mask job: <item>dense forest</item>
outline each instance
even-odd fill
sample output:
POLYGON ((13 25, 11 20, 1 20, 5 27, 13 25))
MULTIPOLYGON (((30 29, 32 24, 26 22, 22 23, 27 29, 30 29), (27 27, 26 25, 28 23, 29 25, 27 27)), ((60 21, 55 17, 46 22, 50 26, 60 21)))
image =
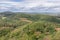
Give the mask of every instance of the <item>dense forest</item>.
POLYGON ((56 16, 47 15, 41 14, 32 14, 26 13, 22 13, 16 12, 18 13, 8 12, 4 12, 0 13, 0 40, 60 40, 60 17, 56 16))

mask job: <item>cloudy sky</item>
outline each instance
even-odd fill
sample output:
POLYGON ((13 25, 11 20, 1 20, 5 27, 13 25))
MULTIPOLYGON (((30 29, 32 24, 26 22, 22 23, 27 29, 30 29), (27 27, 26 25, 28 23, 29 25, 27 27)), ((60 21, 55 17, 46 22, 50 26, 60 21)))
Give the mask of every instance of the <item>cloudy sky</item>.
POLYGON ((0 12, 5 11, 9 11, 22 12, 60 12, 60 0, 0 0, 0 12))

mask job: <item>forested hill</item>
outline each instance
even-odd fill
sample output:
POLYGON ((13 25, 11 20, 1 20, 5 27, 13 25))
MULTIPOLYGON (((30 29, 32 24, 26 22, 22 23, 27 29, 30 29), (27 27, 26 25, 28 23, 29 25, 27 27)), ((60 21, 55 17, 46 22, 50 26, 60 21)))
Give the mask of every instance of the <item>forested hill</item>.
POLYGON ((1 13, 0 14, 0 40, 60 40, 60 35, 59 37, 60 33, 60 18, 57 16, 53 16, 40 14, 34 14, 26 13, 22 13, 16 12, 18 13, 10 12, 3 12, 1 13))

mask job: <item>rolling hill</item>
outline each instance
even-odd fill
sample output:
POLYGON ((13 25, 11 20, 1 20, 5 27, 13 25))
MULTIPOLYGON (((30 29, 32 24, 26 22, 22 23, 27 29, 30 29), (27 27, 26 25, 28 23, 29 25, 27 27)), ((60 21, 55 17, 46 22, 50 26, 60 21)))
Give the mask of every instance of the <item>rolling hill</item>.
POLYGON ((18 13, 8 12, 2 12, 4 13, 0 13, 0 40, 60 40, 60 19, 56 16, 47 15, 39 14, 32 14, 24 13, 20 13, 16 12, 18 13))

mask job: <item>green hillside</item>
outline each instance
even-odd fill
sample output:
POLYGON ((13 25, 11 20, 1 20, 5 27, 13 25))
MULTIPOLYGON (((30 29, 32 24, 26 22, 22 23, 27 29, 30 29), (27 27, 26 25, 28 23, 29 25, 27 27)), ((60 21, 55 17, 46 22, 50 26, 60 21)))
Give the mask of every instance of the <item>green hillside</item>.
POLYGON ((10 13, 2 12, 4 13, 0 13, 0 40, 60 40, 60 19, 58 17, 54 16, 45 15, 41 14, 34 14, 20 13, 16 13, 8 12, 10 13))

